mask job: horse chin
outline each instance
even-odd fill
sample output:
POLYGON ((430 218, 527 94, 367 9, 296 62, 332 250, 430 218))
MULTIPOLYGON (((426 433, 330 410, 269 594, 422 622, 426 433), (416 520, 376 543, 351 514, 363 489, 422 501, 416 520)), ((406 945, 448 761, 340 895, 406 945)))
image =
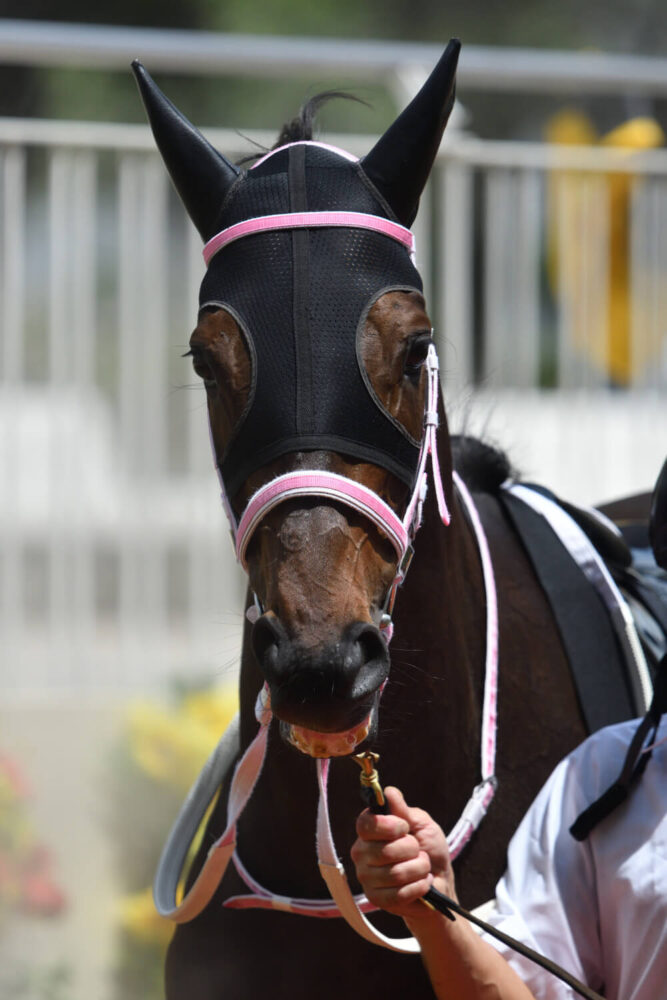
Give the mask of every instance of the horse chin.
POLYGON ((323 732, 284 722, 280 723, 281 736, 288 743, 305 755, 315 758, 325 758, 346 756, 352 754, 369 736, 376 727, 376 708, 374 707, 363 721, 345 731, 339 732, 323 732))

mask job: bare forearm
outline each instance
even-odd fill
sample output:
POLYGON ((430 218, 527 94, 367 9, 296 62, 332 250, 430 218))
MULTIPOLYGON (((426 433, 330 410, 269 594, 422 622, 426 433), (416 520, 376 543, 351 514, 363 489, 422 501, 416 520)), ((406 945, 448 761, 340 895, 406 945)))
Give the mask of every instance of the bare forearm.
POLYGON ((500 954, 477 934, 466 920, 458 917, 454 922, 424 907, 424 917, 405 919, 408 926, 420 943, 423 957, 437 1000, 534 1000, 533 994, 518 977, 500 954))
POLYGON ((468 922, 462 918, 451 921, 424 903, 422 897, 430 886, 456 899, 455 882, 445 836, 438 824, 424 811, 408 806, 399 790, 389 787, 384 791, 391 810, 391 815, 375 815, 365 810, 357 821, 358 837, 351 851, 359 879, 368 897, 375 905, 401 916, 421 945, 423 959, 436 996, 440 1000, 535 1000, 531 993, 497 951, 479 937, 468 922))

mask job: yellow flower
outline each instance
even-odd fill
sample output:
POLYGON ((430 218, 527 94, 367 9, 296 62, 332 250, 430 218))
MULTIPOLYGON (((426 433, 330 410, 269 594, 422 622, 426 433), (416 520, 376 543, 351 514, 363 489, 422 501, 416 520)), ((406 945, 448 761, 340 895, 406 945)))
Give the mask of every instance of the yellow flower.
POLYGON ((143 771, 159 782, 186 791, 195 779, 213 748, 231 720, 237 708, 237 695, 234 689, 189 694, 178 709, 166 709, 148 702, 136 702, 128 711, 128 726, 131 752, 134 759, 143 771))
POLYGON ((119 902, 119 922, 122 928, 130 935, 146 943, 152 943, 166 947, 170 940, 174 927, 172 923, 159 915, 155 908, 150 887, 139 892, 125 897, 119 902))
POLYGON ((183 703, 183 711, 185 715, 198 723, 209 732, 212 745, 216 743, 231 721, 238 709, 238 696, 236 687, 195 692, 185 696, 183 703))

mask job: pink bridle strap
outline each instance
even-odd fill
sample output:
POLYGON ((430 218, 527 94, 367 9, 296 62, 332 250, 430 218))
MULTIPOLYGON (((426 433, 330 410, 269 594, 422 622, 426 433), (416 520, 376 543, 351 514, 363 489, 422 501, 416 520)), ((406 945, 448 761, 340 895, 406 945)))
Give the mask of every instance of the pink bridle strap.
MULTIPOLYGON (((419 949, 414 939, 390 939, 379 933, 363 915, 375 909, 365 896, 353 896, 333 841, 328 806, 329 760, 317 760, 317 775, 320 792, 317 823, 317 849, 320 871, 331 894, 330 899, 306 899, 276 895, 256 882, 244 867, 235 850, 237 821, 254 788, 261 772, 266 752, 268 728, 272 716, 268 691, 265 685, 258 697, 255 712, 260 725, 258 733, 235 769, 229 797, 226 830, 212 846, 196 882, 180 904, 176 904, 176 892, 181 869, 189 846, 208 805, 227 772, 236 744, 225 751, 220 750, 224 737, 189 794, 169 837, 159 864, 154 886, 155 901, 159 912, 175 922, 189 921, 203 911, 217 889, 230 859, 252 894, 229 897, 223 905, 235 909, 264 908, 321 918, 344 917, 358 933, 368 940, 393 950, 413 952, 419 949)), ((481 782, 474 790, 461 818, 447 837, 452 858, 458 855, 482 820, 495 791, 494 765, 496 744, 498 669, 498 629, 497 598, 488 543, 474 501, 456 473, 454 478, 472 524, 479 548, 486 593, 487 625, 486 674, 482 729, 481 782)))
POLYGON ((362 229, 375 231, 391 238, 402 244, 414 255, 414 237, 410 230, 390 220, 370 214, 346 211, 322 211, 313 212, 285 213, 252 218, 228 227, 211 238, 203 247, 203 255, 207 267, 215 254, 225 246, 246 236, 278 230, 300 228, 342 227, 362 229))
MULTIPOLYGON (((317 817, 317 852, 319 869, 331 895, 330 900, 312 900, 276 896, 253 879, 235 855, 234 861, 238 871, 253 895, 235 896, 225 901, 224 906, 237 909, 256 908, 274 909, 316 917, 343 917, 353 929, 368 941, 396 951, 413 953, 420 948, 413 938, 391 939, 379 932, 367 919, 365 914, 375 909, 364 896, 352 896, 344 868, 339 859, 332 835, 328 803, 329 760, 317 760, 317 774, 320 794, 317 817)), ((496 586, 488 542, 476 505, 463 481, 454 472, 454 481, 473 528, 482 567, 486 601, 486 650, 481 742, 481 781, 473 790, 460 818, 447 836, 451 860, 459 855, 482 821, 494 796, 496 787, 495 768, 497 721, 498 667, 498 611, 496 586)))
POLYGON ((335 500, 367 516, 392 543, 401 562, 409 546, 408 532, 398 515, 374 492, 362 484, 337 474, 323 471, 306 470, 288 473, 278 477, 259 489, 251 498, 240 520, 236 535, 236 552, 239 563, 247 570, 245 555, 250 540, 259 523, 272 508, 285 501, 297 497, 323 497, 335 500))

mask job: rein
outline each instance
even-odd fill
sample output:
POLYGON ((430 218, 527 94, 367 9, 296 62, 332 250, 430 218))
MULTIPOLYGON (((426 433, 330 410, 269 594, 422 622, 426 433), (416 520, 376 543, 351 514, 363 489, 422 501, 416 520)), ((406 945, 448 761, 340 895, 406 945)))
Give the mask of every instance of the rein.
MULTIPOLYGON (((363 915, 376 909, 363 895, 353 896, 334 844, 329 816, 327 788, 330 761, 317 760, 317 776, 320 793, 317 824, 317 849, 320 871, 331 893, 331 899, 292 898, 274 894, 257 883, 244 867, 236 851, 236 824, 257 783, 265 758, 268 730, 272 716, 268 691, 264 687, 258 695, 255 710, 260 729, 236 767, 229 795, 226 830, 213 845, 195 882, 180 904, 176 903, 180 875, 190 842, 227 771, 238 730, 235 724, 225 733, 186 799, 163 850, 154 884, 154 900, 159 913, 177 923, 187 922, 202 912, 217 890, 230 859, 252 894, 231 897, 222 904, 231 909, 264 908, 323 918, 344 917, 351 926, 367 940, 399 952, 416 953, 420 947, 414 938, 389 938, 377 931, 363 915)), ((496 591, 487 540, 472 498, 459 476, 454 472, 455 482, 474 530, 480 554, 486 591, 487 621, 486 675, 482 730, 482 780, 474 790, 460 818, 448 837, 452 859, 458 855, 479 825, 487 810, 495 790, 496 709, 498 656, 496 591)))

